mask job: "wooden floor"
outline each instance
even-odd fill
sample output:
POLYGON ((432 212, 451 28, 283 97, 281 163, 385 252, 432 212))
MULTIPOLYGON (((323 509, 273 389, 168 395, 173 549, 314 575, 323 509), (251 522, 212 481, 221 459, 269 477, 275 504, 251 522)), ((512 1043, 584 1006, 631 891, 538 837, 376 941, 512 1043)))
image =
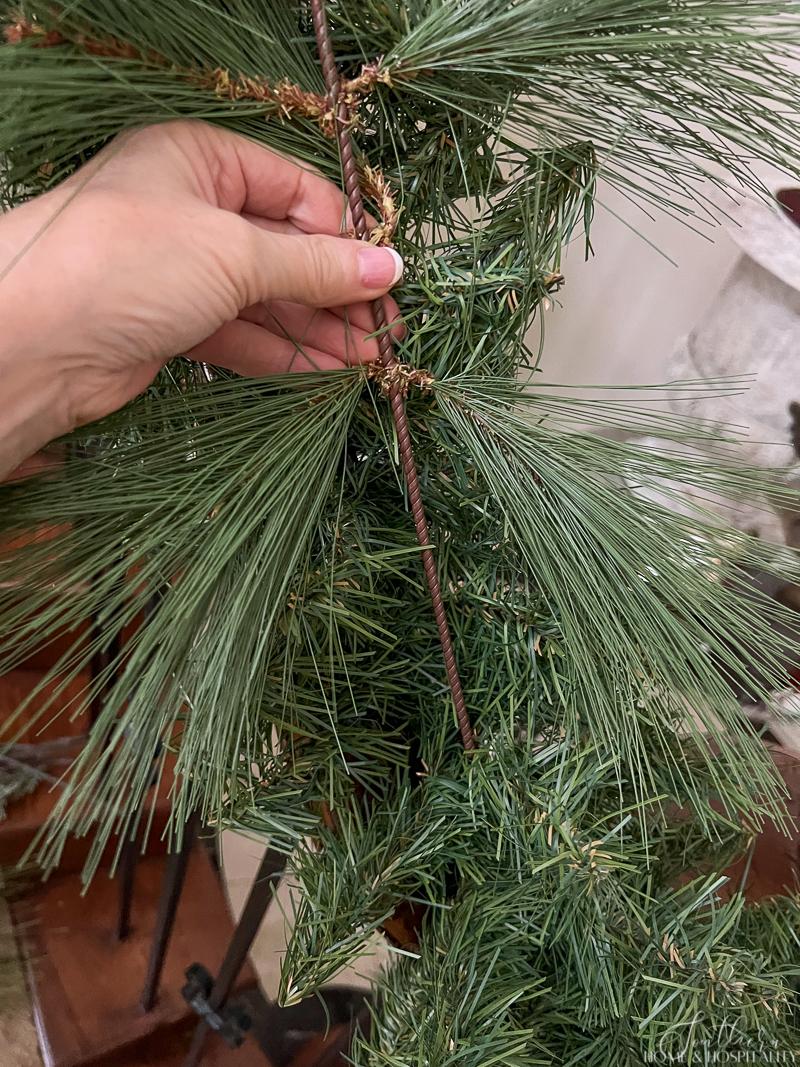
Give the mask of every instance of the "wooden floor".
MULTIPOLYGON (((165 865, 162 831, 169 813, 170 770, 167 766, 156 798, 147 855, 137 865, 130 935, 120 943, 115 934, 119 892, 118 881, 109 879, 110 850, 85 895, 79 877, 91 842, 69 839, 58 870, 47 883, 30 884, 10 910, 24 958, 28 990, 45 1067, 178 1067, 183 1062, 197 1018, 181 996, 185 969, 197 961, 215 973, 234 930, 226 893, 208 850, 199 846, 193 851, 164 970, 159 1000, 147 1014, 139 1006, 165 865)), ((46 645, 36 649, 16 669, 0 677, 0 741, 32 744, 69 737, 78 744, 90 727, 90 711, 82 705, 89 677, 47 679, 47 671, 58 665, 75 640, 85 641, 93 631, 88 622, 75 630, 59 634, 46 645), (14 714, 24 701, 27 707, 21 719, 14 714)), ((282 1049, 280 1067, 291 1067, 290 1058, 320 1023, 296 1031, 287 1027, 258 991, 256 975, 249 963, 243 970, 236 992, 248 994, 260 1020, 240 1050, 231 1050, 213 1033, 206 1042, 203 1067, 274 1067, 260 1048, 282 1049)), ((9 804, 8 817, 0 822, 0 865, 15 865, 41 829, 58 795, 45 785, 9 804)), ((338 1035, 316 1037, 303 1063, 345 1063, 331 1047, 338 1035)), ((12 1052, 11 1062, 0 1044, 0 1067, 29 1067, 12 1052)))
MULTIPOLYGON (((23 934, 29 960, 27 964, 34 1014, 46 1067, 77 1067, 134 1062, 153 1038, 160 1051, 173 1032, 182 1031, 196 1019, 181 995, 186 967, 200 961, 213 972, 218 968, 233 930, 224 891, 205 848, 196 848, 191 857, 186 883, 166 961, 159 998, 153 1010, 146 1014, 139 1006, 165 864, 163 856, 146 856, 137 867, 131 933, 123 943, 114 934, 119 895, 118 882, 100 871, 84 896, 78 875, 56 876, 12 906, 16 923, 23 934)), ((243 972, 238 988, 255 986, 257 979, 249 964, 243 972)), ((244 1067, 252 1057, 235 1060, 244 1067)))

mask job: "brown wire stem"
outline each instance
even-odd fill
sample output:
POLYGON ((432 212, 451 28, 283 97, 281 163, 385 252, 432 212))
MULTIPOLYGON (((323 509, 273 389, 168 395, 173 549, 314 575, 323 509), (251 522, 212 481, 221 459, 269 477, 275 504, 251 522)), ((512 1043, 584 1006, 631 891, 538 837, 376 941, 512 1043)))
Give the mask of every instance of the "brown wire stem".
MULTIPOLYGON (((417 474, 405 405, 403 384, 399 381, 391 385, 388 392, 412 514, 441 644, 449 687, 451 692, 463 745, 466 750, 474 750, 476 746, 475 736, 467 710, 444 605, 417 474)), ((351 117, 347 94, 341 92, 324 0, 311 0, 311 9, 318 51, 327 91, 336 115, 336 123, 345 190, 356 236, 359 240, 369 240, 358 168, 356 163, 351 135, 351 117)), ((387 320, 383 299, 377 299, 372 306, 376 331, 380 331, 378 338, 380 361, 387 370, 398 365, 390 333, 386 328, 387 320)))

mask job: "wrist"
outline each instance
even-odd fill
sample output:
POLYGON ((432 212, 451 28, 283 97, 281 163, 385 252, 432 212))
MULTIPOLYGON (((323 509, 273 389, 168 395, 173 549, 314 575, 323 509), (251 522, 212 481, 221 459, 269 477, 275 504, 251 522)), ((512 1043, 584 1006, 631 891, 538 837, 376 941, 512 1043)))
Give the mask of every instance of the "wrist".
POLYGON ((47 195, 4 215, 0 224, 0 381, 0 481, 45 445, 71 429, 64 368, 57 354, 64 331, 50 319, 48 297, 42 290, 43 264, 35 258, 32 240, 52 211, 47 195))
POLYGON ((52 358, 45 357, 26 351, 21 343, 17 348, 17 334, 7 332, 5 338, 0 341, 0 416, 0 481, 50 441, 68 432, 71 428, 63 383, 52 358))

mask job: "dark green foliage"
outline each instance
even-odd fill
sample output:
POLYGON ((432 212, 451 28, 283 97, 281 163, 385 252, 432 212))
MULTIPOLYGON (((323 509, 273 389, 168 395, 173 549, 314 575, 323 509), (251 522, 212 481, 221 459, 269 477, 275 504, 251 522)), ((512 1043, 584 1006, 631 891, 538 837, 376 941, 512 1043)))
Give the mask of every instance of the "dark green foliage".
MULTIPOLYGON (((359 102, 360 162, 382 169, 402 209, 396 242, 408 267, 398 298, 408 330, 399 355, 435 379, 407 402, 442 584, 479 749, 472 757, 460 749, 384 398, 361 372, 205 383, 178 357, 145 396, 102 424, 80 431, 61 471, 1 492, 3 536, 57 523, 56 535, 0 557, 1 671, 63 628, 96 616, 101 632, 89 648, 67 653, 58 668, 71 677, 119 630, 147 616, 108 671, 112 693, 42 844, 53 861, 68 831, 98 831, 97 846, 136 819, 159 744, 177 751, 175 829, 198 806, 209 820, 264 834, 292 856, 303 889, 282 981, 287 1000, 309 993, 349 960, 403 901, 428 905, 419 952, 401 952, 381 982, 372 1029, 352 1055, 358 1067, 485 1067, 492 1064, 637 1065, 662 1052, 699 1065, 708 1051, 795 1050, 799 907, 794 897, 748 908, 720 875, 767 817, 783 819, 782 786, 735 698, 743 689, 768 701, 798 650, 772 627, 789 616, 763 596, 744 597, 751 569, 795 575, 794 558, 722 525, 705 504, 719 497, 797 507, 779 474, 738 467, 734 435, 623 402, 584 402, 528 381, 540 354, 527 346, 544 296, 559 286, 563 245, 587 237, 598 171, 635 198, 701 221, 713 215, 710 187, 756 186, 751 159, 790 160, 796 149, 798 81, 771 62, 790 48, 789 0, 411 0, 328 4, 346 76, 378 57, 386 78, 359 102), (656 434, 670 446, 645 452, 585 425, 656 434), (695 494, 675 512, 652 500, 677 498, 680 484, 695 494), (714 457, 701 463, 686 450, 700 439, 714 457)), ((217 70, 322 91, 305 6, 268 0, 73 1, 62 20, 49 0, 23 4, 30 25, 61 34, 46 47, 36 34, 0 49, 0 150, 8 160, 7 201, 53 183, 122 128, 184 116, 216 122, 339 176, 336 148, 314 121, 279 114, 276 104, 217 93, 217 70)))

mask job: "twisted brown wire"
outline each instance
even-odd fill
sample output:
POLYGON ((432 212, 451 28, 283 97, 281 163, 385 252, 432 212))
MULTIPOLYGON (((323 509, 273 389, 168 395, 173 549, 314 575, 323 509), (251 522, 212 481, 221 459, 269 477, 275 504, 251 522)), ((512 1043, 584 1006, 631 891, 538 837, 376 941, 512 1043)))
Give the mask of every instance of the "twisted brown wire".
MULTIPOLYGON (((428 524, 423 504, 402 389, 401 385, 393 385, 388 394, 397 434, 399 450, 414 523, 442 649, 446 672, 464 749, 475 750, 476 743, 466 706, 431 543, 428 524)), ((363 199, 350 131, 350 113, 348 104, 339 90, 339 80, 324 0, 311 0, 311 9, 318 52, 331 105, 335 110, 337 134, 340 152, 345 190, 357 239, 366 240, 368 235, 363 199)), ((387 368, 397 364, 390 332, 386 330, 387 320, 383 299, 378 299, 371 305, 376 329, 380 331, 378 341, 381 363, 387 368)))

